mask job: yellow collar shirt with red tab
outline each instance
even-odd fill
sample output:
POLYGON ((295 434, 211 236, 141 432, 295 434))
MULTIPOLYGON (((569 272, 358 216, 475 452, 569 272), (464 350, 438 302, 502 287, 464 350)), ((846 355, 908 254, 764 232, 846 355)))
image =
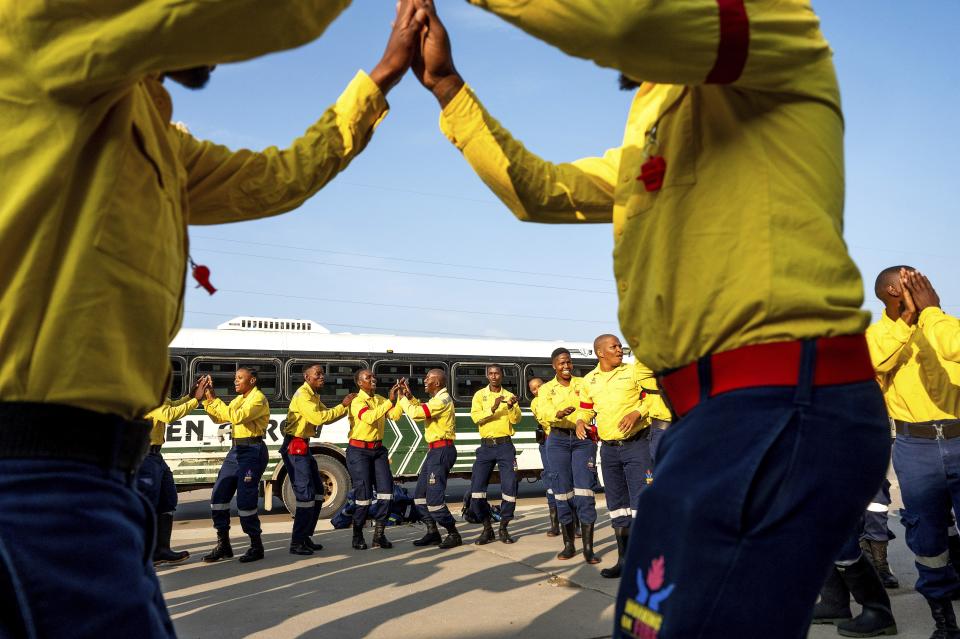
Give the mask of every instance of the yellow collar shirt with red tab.
POLYGON ((564 385, 555 377, 541 386, 538 395, 543 403, 542 410, 549 422, 550 428, 557 428, 571 430, 576 429, 576 422, 581 400, 580 393, 585 379, 573 376, 568 385, 564 385), (558 418, 557 413, 569 407, 576 409, 572 414, 562 418, 558 418))
POLYGON ((515 432, 514 426, 520 422, 522 414, 518 401, 511 407, 507 408, 507 401, 516 396, 501 386, 500 392, 494 392, 489 385, 476 392, 472 400, 471 413, 471 418, 478 426, 480 435, 483 439, 513 436, 515 432), (501 396, 502 400, 495 411, 492 410, 497 398, 501 396))
POLYGON ((399 404, 395 405, 388 399, 376 394, 372 396, 361 389, 350 405, 348 413, 350 426, 349 435, 350 439, 368 442, 382 441, 384 436, 385 419, 388 418, 395 421, 400 418, 403 412, 399 404))
POLYGON ((622 364, 610 371, 603 372, 599 366, 585 375, 580 393, 580 411, 576 414, 576 418, 588 422, 595 417, 598 435, 601 440, 610 441, 626 439, 634 435, 646 426, 647 409, 643 402, 640 374, 634 365, 622 364), (622 418, 633 411, 641 412, 641 417, 628 433, 621 432, 618 427, 622 418))
POLYGON ((533 416, 538 423, 539 423, 546 435, 549 435, 551 428, 549 410, 549 405, 541 400, 539 394, 530 401, 530 409, 533 416))
POLYGON ((295 393, 288 410, 284 431, 286 435, 307 439, 318 436, 321 427, 342 418, 347 412, 347 407, 342 404, 338 404, 332 408, 327 408, 320 399, 320 397, 306 381, 295 393))
POLYGON ((228 405, 219 398, 203 401, 204 410, 216 424, 232 423, 232 439, 236 439, 265 436, 270 416, 269 402, 259 388, 254 388, 246 396, 242 395, 235 397, 228 405))
POLYGON ((645 82, 634 95, 621 144, 601 155, 566 163, 550 163, 524 147, 487 112, 467 85, 443 109, 439 125, 479 176, 520 220, 556 223, 612 223, 620 325, 637 358, 657 372, 678 368, 705 356, 751 344, 861 333, 870 320, 861 308, 864 286, 842 238, 844 189, 842 111, 831 51, 808 1, 687 0, 672 2, 621 2, 601 0, 471 0, 570 55, 586 58, 645 82), (666 164, 660 181, 648 179, 658 158, 666 164))
POLYGON ((442 388, 426 402, 422 403, 415 398, 408 399, 404 396, 400 398, 399 404, 405 414, 414 421, 423 421, 426 441, 430 443, 442 440, 456 440, 456 417, 454 403, 446 388, 442 388))
POLYGON ((957 325, 958 320, 945 314, 939 308, 932 311, 928 308, 921 313, 917 326, 909 326, 901 319, 893 320, 884 312, 880 320, 871 325, 866 332, 868 346, 889 414, 895 420, 916 423, 960 418, 960 364, 950 358, 957 353, 946 350, 940 333, 951 324, 957 325))
POLYGON ((180 420, 198 407, 200 403, 193 397, 188 395, 176 400, 166 399, 163 404, 146 414, 144 418, 152 423, 150 438, 151 445, 162 445, 165 441, 166 426, 170 423, 180 420))
POLYGON ((304 0, 296 2, 220 2, 181 0, 177 2, 0 0, 0 129, 4 134, 0 152, 0 325, 0 396, 6 401, 59 403, 135 419, 157 406, 166 392, 171 370, 167 347, 180 326, 188 254, 187 225, 224 223, 266 217, 296 208, 348 165, 363 150, 388 109, 383 93, 367 75, 360 71, 333 105, 287 149, 236 150, 198 139, 171 124, 172 101, 158 78, 167 71, 243 60, 304 44, 319 36, 349 2, 345 0, 304 0))

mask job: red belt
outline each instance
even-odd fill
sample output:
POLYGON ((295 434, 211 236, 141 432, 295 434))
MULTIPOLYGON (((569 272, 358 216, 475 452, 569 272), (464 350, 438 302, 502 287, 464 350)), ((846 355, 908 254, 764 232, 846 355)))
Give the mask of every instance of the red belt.
POLYGON ((360 448, 369 449, 373 449, 378 448, 382 446, 382 440, 372 441, 367 441, 352 439, 349 440, 349 445, 360 448))
POLYGON ((433 442, 429 442, 428 445, 430 449, 440 448, 454 445, 454 440, 446 439, 441 439, 433 442))
MULTIPOLYGON (((796 386, 799 380, 803 346, 804 342, 799 340, 751 345, 707 356, 661 377, 660 384, 675 415, 680 417, 689 412, 702 400, 735 390, 757 387, 796 386)), ((860 334, 815 339, 812 386, 824 386, 855 383, 873 380, 875 375, 864 336, 860 334)))

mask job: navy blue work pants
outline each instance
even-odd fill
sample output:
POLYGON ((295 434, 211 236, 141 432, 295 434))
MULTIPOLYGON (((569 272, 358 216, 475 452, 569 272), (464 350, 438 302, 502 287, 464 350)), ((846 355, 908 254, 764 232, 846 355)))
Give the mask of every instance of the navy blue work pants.
MULTIPOLYGON (((541 474, 541 478, 546 488, 546 495, 548 506, 553 507, 557 506, 552 485, 549 466, 549 461, 547 453, 547 443, 546 442, 539 444, 539 452, 542 464, 543 470, 541 474)), ((548 435, 546 439, 550 439, 548 435)))
POLYGON ((601 471, 603 475, 607 507, 614 528, 629 528, 636 513, 637 504, 641 493, 647 486, 647 477, 652 478, 653 462, 650 453, 650 431, 642 431, 634 441, 619 442, 603 442, 600 447, 601 471))
POLYGON ((547 441, 547 455, 550 468, 549 472, 558 510, 558 516, 562 524, 569 524, 573 522, 575 513, 581 523, 591 524, 596 522, 595 491, 598 484, 596 464, 597 444, 589 439, 578 439, 573 429, 552 429, 547 441))
POLYGON ((812 347, 804 346, 805 362, 798 386, 750 388, 707 397, 665 432, 658 453, 656 481, 640 496, 638 510, 643 513, 643 524, 633 527, 617 600, 614 637, 656 637, 660 639, 717 637, 798 639, 807 635, 816 598, 832 562, 836 560, 882 480, 888 464, 890 443, 886 409, 875 381, 812 388, 812 347))
POLYGON ((476 458, 472 468, 471 481, 471 509, 478 519, 482 520, 490 516, 487 491, 493 469, 496 465, 499 472, 502 499, 500 515, 503 522, 511 520, 515 512, 518 483, 516 471, 516 450, 511 440, 493 446, 481 445, 476 451, 476 458))
POLYGON ((172 472, 159 452, 152 452, 147 455, 142 463, 137 475, 137 487, 158 514, 174 514, 178 503, 178 496, 172 472))
POLYGON ((895 535, 889 528, 888 523, 889 507, 891 503, 890 490, 891 484, 885 477, 881 487, 868 506, 865 514, 860 538, 873 541, 882 542, 894 539, 895 535))
POLYGON ((290 442, 293 438, 287 434, 280 449, 280 453, 294 492, 296 503, 291 539, 291 543, 301 543, 311 536, 315 529, 324 500, 323 487, 316 460, 308 449, 307 454, 299 455, 293 455, 289 453, 288 448, 290 442))
POLYGON ((378 524, 385 524, 389 515, 390 506, 393 495, 393 479, 390 468, 388 450, 382 446, 370 449, 348 445, 347 450, 347 466, 353 487, 356 507, 353 516, 354 525, 363 526, 369 514, 378 524), (376 505, 372 503, 375 495, 377 500, 376 505))
POLYGON ((422 518, 426 521, 434 521, 441 526, 447 526, 454 523, 454 519, 447 506, 445 492, 449 474, 457 459, 456 446, 449 446, 429 449, 418 477, 414 495, 414 502, 422 518))
POLYGON ((135 486, 134 476, 85 463, 44 459, 0 459, 0 638, 33 639, 48 637, 102 637, 175 638, 175 634, 152 563, 155 525, 155 512, 135 486))
POLYGON ((235 445, 229 452, 222 465, 213 488, 211 499, 212 517, 215 529, 219 531, 228 531, 230 527, 230 503, 235 494, 242 531, 248 535, 258 536, 262 533, 258 514, 259 484, 268 460, 268 452, 265 442, 246 445, 235 445))
POLYGON ((654 419, 652 422, 649 433, 649 442, 650 454, 652 462, 655 466, 656 463, 659 444, 670 422, 654 419))
POLYGON ((951 524, 951 509, 960 510, 960 438, 946 439, 925 439, 898 434, 893 446, 893 465, 899 481, 903 505, 901 512, 906 544, 914 554, 918 576, 915 589, 927 598, 946 598, 952 596, 960 587, 958 576, 949 559, 948 544, 948 529, 951 524))

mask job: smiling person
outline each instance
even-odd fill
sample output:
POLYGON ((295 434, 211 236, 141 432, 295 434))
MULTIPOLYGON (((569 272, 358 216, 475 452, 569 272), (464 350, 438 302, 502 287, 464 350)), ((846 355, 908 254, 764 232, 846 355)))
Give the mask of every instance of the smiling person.
POLYGON ((392 549, 392 544, 385 536, 385 528, 393 493, 393 479, 389 463, 389 452, 383 445, 383 439, 386 419, 397 420, 402 416, 402 407, 396 403, 401 387, 399 383, 390 388, 388 399, 376 394, 377 380, 371 369, 361 369, 354 375, 359 391, 350 404, 348 415, 350 424, 349 443, 346 456, 347 466, 353 487, 356 507, 353 516, 353 548, 360 550, 368 549, 363 536, 363 527, 369 513, 375 519, 375 526, 372 544, 374 548, 392 549), (370 513, 375 489, 378 502, 377 511, 370 513))

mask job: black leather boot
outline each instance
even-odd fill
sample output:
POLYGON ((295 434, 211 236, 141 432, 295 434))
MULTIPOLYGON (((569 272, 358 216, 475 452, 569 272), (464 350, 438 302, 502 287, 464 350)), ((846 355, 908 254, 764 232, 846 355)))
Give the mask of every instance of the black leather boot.
POLYGON ((561 524, 560 528, 564 545, 563 550, 557 554, 557 559, 564 560, 570 559, 576 555, 576 550, 574 542, 574 530, 575 524, 572 522, 568 524, 561 524))
POLYGON ((956 618, 953 609, 951 599, 943 598, 945 599, 927 599, 936 628, 930 639, 960 639, 960 629, 958 629, 956 618))
POLYGON ((622 528, 614 528, 614 532, 617 544, 618 557, 616 565, 611 568, 603 568, 600 573, 603 578, 619 578, 621 574, 624 559, 629 538, 629 527, 622 528))
POLYGON ((289 550, 290 554, 297 555, 306 556, 313 555, 313 550, 307 545, 306 541, 292 541, 289 550))
POLYGON ((475 545, 485 545, 492 542, 496 539, 492 525, 492 521, 488 515, 483 521, 483 530, 475 542, 475 545))
POLYGON ((425 522, 426 528, 426 532, 424 536, 419 539, 413 541, 413 545, 418 547, 441 544, 442 539, 435 521, 430 520, 425 522))
POLYGON ((600 559, 595 556, 593 548, 594 524, 581 523, 582 540, 584 561, 589 564, 596 564, 600 563, 600 559))
POLYGON ((174 551, 170 548, 173 522, 173 515, 168 513, 158 515, 157 524, 157 533, 156 548, 153 557, 154 566, 166 564, 177 564, 187 560, 190 556, 189 551, 174 551))
POLYGON ((899 582, 896 576, 891 571, 888 560, 888 541, 877 541, 866 539, 861 539, 860 544, 861 548, 874 566, 885 588, 890 589, 894 589, 899 588, 899 582))
POLYGON ((558 511, 556 505, 549 505, 550 528, 546 534, 549 537, 560 536, 560 529, 558 511))
POLYGON ((368 548, 363 536, 363 525, 354 523, 353 526, 353 533, 352 548, 359 550, 364 550, 368 548))
POLYGON ((444 549, 453 548, 462 545, 462 539, 456 527, 455 523, 451 523, 444 526, 448 534, 444 538, 439 545, 439 548, 444 549))
POLYGON ((509 520, 501 520, 499 527, 498 534, 498 539, 503 543, 507 544, 511 544, 516 541, 510 536, 508 529, 509 520))
POLYGON ((372 543, 372 548, 378 548, 389 549, 393 547, 392 543, 385 537, 385 523, 376 522, 375 525, 372 543))
POLYGON ((884 635, 894 635, 898 632, 891 608, 890 600, 875 569, 867 558, 862 553, 856 563, 838 569, 844 582, 856 601, 862 606, 862 612, 852 619, 837 623, 838 635, 849 637, 872 637, 884 635))
POLYGON ((306 547, 313 551, 318 551, 323 549, 322 544, 314 542, 309 536, 302 542, 306 547))
POLYGON ((574 525, 574 532, 575 538, 581 538, 582 532, 581 523, 575 511, 573 515, 574 525))
POLYGON ((850 593, 839 572, 835 565, 831 565, 827 578, 820 592, 820 598, 814 608, 812 624, 834 624, 851 619, 852 615, 849 603, 850 599, 850 593))
POLYGON ((244 554, 239 558, 239 562, 243 563, 247 563, 263 559, 265 555, 264 549, 260 535, 250 535, 250 546, 244 554))
POLYGON ((233 553, 229 536, 229 530, 218 531, 217 532, 217 544, 211 552, 203 557, 204 562, 210 563, 233 557, 233 553))

